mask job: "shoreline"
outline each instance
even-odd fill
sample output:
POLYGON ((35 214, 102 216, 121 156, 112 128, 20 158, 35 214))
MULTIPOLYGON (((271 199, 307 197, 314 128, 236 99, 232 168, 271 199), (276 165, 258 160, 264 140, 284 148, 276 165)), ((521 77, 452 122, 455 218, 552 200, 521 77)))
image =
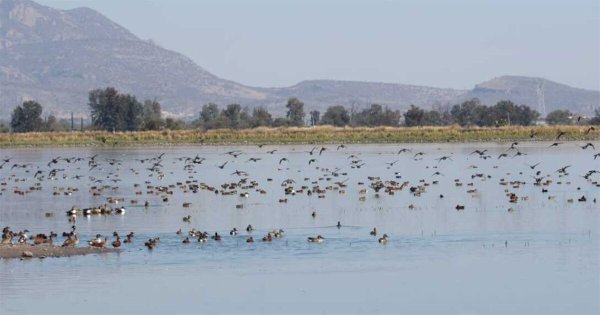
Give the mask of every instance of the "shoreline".
POLYGON ((85 247, 64 247, 53 245, 36 245, 27 244, 23 245, 0 245, 0 259, 17 259, 46 258, 51 257, 55 258, 64 257, 79 256, 91 254, 116 253, 121 252, 117 249, 109 248, 85 247), (27 250, 31 255, 25 258, 24 254, 27 250))
POLYGON ((0 147, 50 147, 54 146, 81 147, 145 146, 150 145, 241 145, 264 144, 274 145, 297 144, 329 144, 340 143, 352 144, 417 143, 465 143, 526 141, 555 141, 560 131, 566 134, 558 141, 600 141, 600 126, 590 131, 591 126, 543 126, 525 127, 519 126, 491 128, 485 127, 465 128, 456 126, 440 127, 386 127, 360 128, 319 126, 313 127, 264 128, 236 130, 224 129, 204 131, 196 130, 168 130, 160 131, 112 132, 100 131, 48 132, 0 134, 0 147), (535 137, 530 137, 533 131, 535 137))

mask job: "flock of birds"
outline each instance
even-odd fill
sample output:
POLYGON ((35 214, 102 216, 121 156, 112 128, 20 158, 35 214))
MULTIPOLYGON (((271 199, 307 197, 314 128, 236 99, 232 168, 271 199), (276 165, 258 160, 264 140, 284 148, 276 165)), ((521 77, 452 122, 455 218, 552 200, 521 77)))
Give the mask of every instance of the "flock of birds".
MULTIPOLYGON (((128 201, 121 197, 117 197, 119 185, 126 171, 143 176, 147 179, 144 184, 138 183, 134 184, 135 195, 145 195, 158 196, 162 202, 167 202, 177 189, 184 193, 204 191, 218 195, 248 197, 251 193, 268 194, 258 180, 252 179, 248 171, 233 169, 232 165, 244 164, 250 170, 251 164, 260 162, 264 158, 260 154, 275 155, 279 151, 275 149, 251 154, 238 149, 219 154, 221 162, 211 165, 207 164, 208 159, 199 155, 176 157, 170 162, 181 165, 189 180, 159 186, 153 179, 162 180, 169 177, 169 172, 165 170, 165 153, 125 162, 118 159, 101 159, 99 155, 84 157, 53 157, 49 161, 20 163, 9 157, 0 158, 1 194, 9 192, 9 183, 28 183, 28 188, 13 187, 12 193, 23 196, 42 191, 43 183, 62 179, 68 182, 88 181, 87 189, 93 197, 106 199, 104 204, 85 208, 73 207, 65 211, 68 219, 70 230, 62 233, 63 240, 60 246, 74 247, 79 245, 80 237, 77 231, 77 218, 81 216, 102 215, 126 215, 126 208, 122 205, 128 201), (222 171, 220 178, 236 176, 236 180, 230 180, 216 186, 197 180, 198 168, 202 167, 215 167, 222 171)), ((347 149, 347 145, 341 144, 337 146, 316 146, 305 152, 306 167, 315 167, 320 173, 319 179, 304 177, 306 184, 300 185, 291 177, 281 182, 283 196, 277 201, 287 203, 289 198, 298 195, 315 195, 323 199, 329 191, 345 194, 352 171, 366 166, 367 162, 362 160, 359 153, 352 154, 344 153, 347 161, 340 161, 340 167, 332 168, 318 167, 319 159, 330 150, 342 151, 347 149)), ((402 159, 398 158, 385 163, 386 167, 394 177, 383 181, 380 176, 368 176, 366 181, 357 181, 359 201, 364 201, 369 191, 377 197, 383 194, 393 195, 406 189, 415 196, 424 193, 429 185, 439 183, 436 179, 414 182, 403 180, 401 174, 392 170, 402 159)), ((54 244, 59 235, 54 232, 30 235, 28 230, 13 231, 10 227, 4 227, 0 245, 15 245, 19 244, 42 245, 54 244)), ((531 170, 532 184, 540 187, 543 193, 548 192, 547 187, 554 181, 554 176, 563 177, 569 176, 570 165, 564 165, 552 173, 544 173, 538 169, 540 162, 526 166, 531 170)), ((503 152, 493 157, 487 149, 476 149, 467 156, 486 160, 514 159, 528 154, 520 150, 519 142, 513 142, 503 152)), ((92 247, 120 247, 134 242, 134 232, 128 233, 123 240, 116 230, 113 234, 114 240, 99 234, 85 243, 92 247)), ((184 233, 180 228, 176 233, 183 243, 221 241, 223 236, 217 232, 211 233, 194 228, 184 233)), ((410 148, 398 148, 394 155, 408 157, 415 161, 422 161, 428 154, 421 151, 415 152, 410 148)), ((64 187, 54 187, 53 195, 71 195, 81 190, 82 184, 64 187)), ((271 242, 284 236, 284 229, 274 229, 266 233, 260 240, 264 242, 271 242)), ((425 167, 437 169, 440 164, 453 162, 453 154, 431 158, 434 163, 425 167)), ((592 169, 581 176, 595 187, 600 187, 596 176, 600 171, 592 169)), ((378 230, 374 228, 368 233, 381 244, 386 244, 390 238, 386 233, 379 237, 378 230)), ((281 155, 276 166, 279 171, 285 170, 293 157, 281 155)), ((559 133, 553 143, 548 146, 548 150, 565 145, 573 145, 573 142, 560 142, 565 133, 559 133)), ((527 183, 520 181, 508 181, 501 178, 500 185, 516 188, 527 183)), ((525 198, 507 189, 505 191, 511 204, 525 198)), ((161 242, 158 236, 143 242, 148 249, 153 249, 161 242)), ((256 242, 252 234, 255 229, 249 224, 246 228, 246 243, 256 242)), ((326 240, 323 236, 317 235, 306 238, 308 243, 321 243, 326 240)), ((594 143, 577 144, 581 150, 595 151, 594 143)), ((492 178, 484 173, 473 173, 470 178, 492 178)), ((229 233, 231 237, 238 237, 239 231, 234 226, 229 233)), ((192 215, 182 217, 183 223, 192 223, 192 215)), ((598 159, 600 153, 592 152, 590 161, 598 159)), ((459 179, 454 179, 454 186, 462 186, 463 182, 459 179)), ((459 211, 465 209, 465 205, 457 204, 454 208, 459 211)), ((587 197, 583 194, 577 201, 586 203, 587 197)), ((444 174, 437 170, 431 176, 435 178, 444 174)), ((192 207, 192 202, 184 202, 182 208, 192 207)), ((139 204, 137 199, 129 199, 131 205, 139 204)), ((145 200, 142 207, 150 207, 150 202, 145 200)), ((55 212, 46 212, 46 217, 53 217, 55 212)), ((469 188, 468 193, 476 193, 476 188, 469 188)), ((339 220, 335 226, 339 229, 343 226, 339 220)), ((239 203, 235 208, 243 208, 245 203, 239 203)), ((317 214, 316 210, 310 214, 314 219, 317 214)), ((469 168, 477 169, 476 164, 469 168)))

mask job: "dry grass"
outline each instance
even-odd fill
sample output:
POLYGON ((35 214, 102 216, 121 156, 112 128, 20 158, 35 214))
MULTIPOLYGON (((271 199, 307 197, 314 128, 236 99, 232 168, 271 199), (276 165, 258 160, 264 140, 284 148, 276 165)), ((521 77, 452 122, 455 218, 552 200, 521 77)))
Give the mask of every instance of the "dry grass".
POLYGON ((600 129, 586 133, 590 126, 548 126, 526 127, 476 128, 462 128, 458 126, 442 127, 418 127, 410 128, 400 127, 352 128, 348 127, 342 128, 327 126, 318 127, 288 128, 261 128, 241 130, 231 130, 227 129, 204 131, 191 130, 171 131, 120 132, 114 133, 100 131, 9 134, 0 134, 0 146, 50 146, 54 145, 75 146, 98 146, 164 144, 252 144, 256 143, 275 144, 324 143, 409 143, 432 142, 468 142, 507 141, 554 140, 559 132, 566 132, 561 141, 575 140, 590 141, 600 139, 600 129), (530 134, 531 130, 535 130, 535 137, 531 139, 530 134))

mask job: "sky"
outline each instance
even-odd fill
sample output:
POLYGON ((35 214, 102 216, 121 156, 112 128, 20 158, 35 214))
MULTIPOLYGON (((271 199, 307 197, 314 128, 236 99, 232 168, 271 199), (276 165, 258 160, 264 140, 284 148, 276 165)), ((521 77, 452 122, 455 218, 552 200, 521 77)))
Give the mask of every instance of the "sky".
POLYGON ((481 82, 503 75, 519 75, 541 77, 580 88, 600 90, 600 0, 418 0, 410 1, 374 0, 304 0, 36 0, 41 4, 63 9, 86 6, 98 11, 143 39, 151 39, 162 47, 182 53, 215 75, 250 86, 271 87, 290 86, 304 80, 327 79, 399 83, 451 88, 468 89, 481 82))

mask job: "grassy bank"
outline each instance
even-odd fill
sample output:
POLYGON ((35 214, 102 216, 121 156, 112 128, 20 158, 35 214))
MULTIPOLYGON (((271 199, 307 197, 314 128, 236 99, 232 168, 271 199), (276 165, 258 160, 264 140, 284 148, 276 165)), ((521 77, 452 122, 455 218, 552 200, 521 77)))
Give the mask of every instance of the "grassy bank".
POLYGON ((202 131, 192 130, 170 131, 120 132, 114 133, 99 131, 26 133, 22 134, 0 134, 0 147, 19 146, 116 146, 164 144, 282 144, 321 143, 412 143, 435 142, 466 142, 548 141, 554 140, 561 131, 566 133, 560 141, 576 140, 581 141, 592 141, 600 139, 600 127, 587 133, 589 126, 549 126, 485 128, 435 127, 396 128, 388 127, 366 128, 338 128, 325 126, 310 128, 262 128, 242 130, 218 130, 202 131), (533 129, 535 135, 532 139, 530 136, 533 129))

